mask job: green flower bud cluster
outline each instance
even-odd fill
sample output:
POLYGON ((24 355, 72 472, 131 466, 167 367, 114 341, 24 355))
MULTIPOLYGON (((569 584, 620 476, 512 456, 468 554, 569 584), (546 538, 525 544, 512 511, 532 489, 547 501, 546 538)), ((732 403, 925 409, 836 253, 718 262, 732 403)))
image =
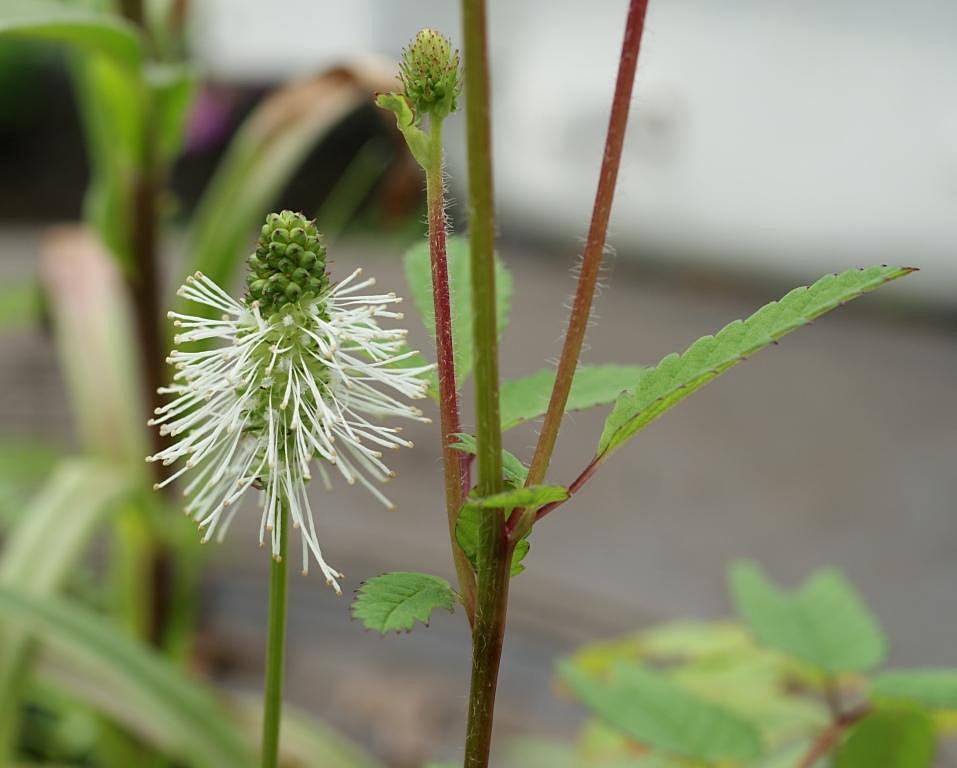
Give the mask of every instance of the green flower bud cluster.
POLYGON ((283 306, 300 302, 304 298, 315 298, 329 286, 329 280, 326 270, 326 250, 314 222, 297 213, 286 210, 279 213, 270 213, 266 220, 255 253, 248 258, 249 272, 247 277, 248 301, 258 301, 264 317, 268 318, 283 306))
POLYGON ((414 111, 417 120, 424 114, 443 119, 457 108, 456 100, 461 90, 459 67, 459 53, 451 48, 451 42, 435 30, 423 28, 403 53, 399 77, 404 89, 404 95, 414 111))

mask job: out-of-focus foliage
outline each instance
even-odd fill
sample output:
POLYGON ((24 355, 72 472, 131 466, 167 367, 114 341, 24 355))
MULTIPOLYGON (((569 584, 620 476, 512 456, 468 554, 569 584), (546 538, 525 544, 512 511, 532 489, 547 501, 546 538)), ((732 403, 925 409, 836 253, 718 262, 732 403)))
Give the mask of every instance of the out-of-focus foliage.
POLYGON ((954 670, 878 672, 870 682, 858 670, 872 667, 883 650, 883 635, 854 588, 832 570, 813 574, 806 585, 791 593, 769 583, 754 565, 739 563, 731 570, 731 586, 745 623, 681 621, 584 647, 559 664, 560 688, 586 708, 590 715, 573 746, 537 740, 519 740, 508 749, 505 764, 510 768, 698 768, 705 765, 726 768, 792 768, 830 765, 836 768, 930 768, 937 741, 952 733, 957 674, 954 670), (841 630, 851 650, 837 655, 827 651, 830 632, 841 630), (824 639, 813 640, 816 627, 824 632, 824 639), (804 764, 810 754, 819 758, 804 764))
MULTIPOLYGON (((40 279, 12 285, 0 294, 0 329, 34 326, 48 306, 80 447, 89 458, 59 463, 61 450, 20 440, 0 443, 0 531, 8 532, 0 558, 0 767, 25 754, 37 764, 65 763, 101 766, 160 765, 172 757, 195 765, 251 765, 258 728, 248 702, 224 702, 177 666, 190 646, 199 557, 194 535, 184 541, 182 517, 172 516, 149 488, 154 480, 143 461, 150 448, 146 419, 142 314, 130 299, 141 285, 144 253, 156 248, 170 166, 180 153, 197 82, 186 56, 180 12, 171 2, 145 2, 143 29, 117 15, 122 3, 8 0, 0 5, 0 44, 22 53, 31 42, 63 55, 72 79, 92 175, 85 199, 86 228, 62 228, 45 242, 40 279), (173 607, 157 627, 154 611, 156 553, 166 551, 171 559, 167 598, 173 607), (102 573, 89 571, 84 559, 95 539, 105 531, 110 537, 102 573), (90 574, 72 581, 74 595, 58 594, 65 574, 90 574), (29 497, 49 478, 32 503, 29 497)), ((314 145, 373 91, 391 86, 392 71, 372 63, 339 70, 277 91, 250 114, 198 209, 185 265, 227 280, 242 262, 257 225, 314 145)), ((336 732, 295 712, 286 713, 283 766, 373 768, 376 763, 336 732)), ((350 202, 335 201, 340 222, 358 204, 356 189, 369 189, 368 175, 382 173, 381 156, 365 154, 362 178, 350 177, 350 202)))

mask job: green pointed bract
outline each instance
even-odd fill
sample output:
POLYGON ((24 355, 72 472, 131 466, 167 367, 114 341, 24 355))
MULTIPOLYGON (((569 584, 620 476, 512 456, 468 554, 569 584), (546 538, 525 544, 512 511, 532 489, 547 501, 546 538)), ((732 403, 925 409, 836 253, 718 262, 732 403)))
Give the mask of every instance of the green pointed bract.
POLYGON ((417 121, 424 113, 441 120, 457 109, 457 97, 461 90, 458 52, 452 49, 450 40, 434 30, 426 28, 420 31, 410 45, 404 50, 399 75, 404 90, 403 94, 414 111, 417 121))
POLYGON ((257 301, 263 317, 268 318, 287 305, 296 305, 319 296, 330 285, 326 269, 326 249, 314 222, 297 213, 287 210, 269 214, 263 227, 255 253, 248 258, 249 270, 247 278, 247 302, 257 301))

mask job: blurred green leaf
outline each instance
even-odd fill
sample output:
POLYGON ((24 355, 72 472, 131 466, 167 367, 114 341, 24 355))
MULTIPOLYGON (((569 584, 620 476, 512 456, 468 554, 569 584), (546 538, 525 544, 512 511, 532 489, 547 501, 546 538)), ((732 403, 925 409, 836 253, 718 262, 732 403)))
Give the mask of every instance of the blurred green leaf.
POLYGON ((559 666, 560 677, 576 697, 595 715, 645 745, 667 753, 705 761, 744 760, 758 756, 762 746, 758 731, 752 724, 723 707, 700 698, 663 676, 636 665, 623 663, 615 665, 607 679, 599 680, 587 675, 573 664, 566 662, 559 666))
MULTIPOLYGON (((523 486, 527 478, 528 470, 518 457, 503 448, 502 456, 503 471, 506 483, 514 487, 523 486)), ((451 445, 457 450, 473 455, 477 454, 477 443, 475 437, 466 433, 455 434, 456 442, 451 445)))
MULTIPOLYGON (((367 101, 369 92, 377 90, 375 76, 347 70, 339 70, 280 88, 261 102, 240 127, 201 200, 190 229, 189 245, 184 267, 185 274, 201 271, 220 285, 229 286, 250 250, 251 243, 280 194, 311 150, 347 115, 367 101)), ((324 223, 317 222, 321 232, 324 223)))
POLYGON ((142 44, 140 36, 136 28, 113 14, 90 11, 50 0, 6 0, 0 10, 0 36, 16 36, 46 42, 63 44, 83 53, 101 56, 118 66, 131 71, 139 69, 142 59, 142 44))
POLYGON ((596 451, 596 455, 608 455, 674 405, 748 356, 775 342, 779 338, 848 301, 914 271, 910 268, 879 266, 825 276, 809 287, 796 288, 778 301, 769 303, 745 320, 736 320, 713 336, 702 337, 681 354, 672 353, 641 375, 635 387, 620 396, 606 422, 596 451))
POLYGON ((256 763, 241 731, 231 723, 224 710, 209 692, 189 679, 164 657, 131 639, 108 619, 75 604, 49 598, 42 599, 0 587, 0 612, 5 626, 24 627, 50 652, 46 671, 86 704, 129 728, 170 755, 191 764, 253 768, 256 763))
MULTIPOLYGON (((0 557, 0 586, 34 597, 45 597, 57 591, 65 576, 73 571, 78 556, 84 549, 97 525, 113 507, 119 496, 128 490, 126 479, 115 470, 93 460, 70 459, 60 464, 36 499, 19 516, 19 522, 12 531, 0 557)), ((28 664, 29 638, 24 631, 0 625, 0 718, 0 764, 11 747, 28 664)))
MULTIPOLYGON (((640 366, 604 365, 580 365, 576 370, 564 412, 582 410, 614 402, 623 391, 634 388, 644 369, 640 366)), ((500 405, 502 429, 508 430, 526 421, 535 419, 546 413, 555 378, 555 370, 542 370, 529 376, 512 380, 503 380, 501 384, 500 405)))
POLYGON ((530 739, 511 740, 505 749, 504 763, 507 768, 582 768, 573 745, 569 745, 530 739))
POLYGON ((845 740, 837 750, 834 760, 834 768, 909 768, 929 768, 933 763, 935 748, 934 724, 927 714, 918 710, 878 710, 868 715, 852 727, 845 740))
POLYGON ((704 699, 717 703, 746 719, 759 729, 764 742, 770 749, 818 731, 829 723, 829 713, 822 702, 813 697, 795 694, 795 686, 802 686, 807 668, 800 662, 778 652, 757 646, 751 634, 742 626, 728 622, 677 621, 602 642, 589 644, 578 650, 570 660, 583 672, 593 676, 605 675, 618 663, 641 662, 660 670, 672 680, 704 699))
POLYGON ((416 621, 428 625, 432 612, 439 607, 453 613, 456 596, 448 582, 438 577, 423 573, 403 572, 391 572, 372 578, 361 585, 352 604, 352 617, 361 620, 365 627, 383 634, 392 631, 411 631, 416 621))
MULTIPOLYGON (((467 238, 454 236, 447 239, 447 257, 456 382, 460 388, 471 372, 473 362, 473 333, 472 288, 469 261, 469 242, 467 238)), ((434 309, 432 287, 431 265, 428 242, 424 239, 406 252, 404 258, 405 276, 413 301, 425 327, 433 338, 435 333, 434 309)), ((497 329, 501 333, 507 325, 512 291, 512 276, 496 256, 495 267, 497 329)))
POLYGON ((900 669, 884 671, 878 674, 871 680, 871 695, 883 698, 904 700, 935 709, 957 709, 957 669, 900 669))
POLYGON ((34 278, 20 282, 12 282, 5 285, 0 290, 0 331, 6 332, 36 325, 41 318, 42 310, 42 298, 39 286, 34 278))
POLYGON ((876 620, 852 586, 835 570, 818 571, 799 589, 792 594, 787 594, 768 581, 757 565, 741 562, 732 567, 730 578, 731 592, 737 609, 761 643, 794 656, 813 665, 828 674, 869 670, 882 661, 886 651, 884 637, 876 620))

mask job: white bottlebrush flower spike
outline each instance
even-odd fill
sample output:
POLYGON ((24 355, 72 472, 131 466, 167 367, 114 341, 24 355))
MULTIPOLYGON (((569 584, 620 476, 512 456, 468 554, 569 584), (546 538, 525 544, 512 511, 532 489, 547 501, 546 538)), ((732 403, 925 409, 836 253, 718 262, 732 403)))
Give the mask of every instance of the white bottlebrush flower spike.
POLYGON ((380 418, 394 416, 426 421, 419 410, 394 397, 423 398, 428 386, 421 375, 430 368, 393 366, 416 353, 405 352, 405 331, 380 328, 379 318, 402 318, 387 307, 400 301, 394 294, 362 295, 375 281, 361 278, 359 269, 336 285, 330 285, 325 269, 325 250, 313 223, 298 214, 286 211, 268 216, 256 253, 249 259, 248 295, 239 302, 200 272, 186 280, 178 294, 220 314, 219 320, 170 312, 179 329, 175 344, 213 340, 221 343, 214 349, 172 352, 168 360, 177 368, 172 385, 160 391, 175 396, 150 420, 175 442, 149 460, 169 465, 183 458, 186 463, 157 486, 164 486, 191 470, 194 474, 183 491, 190 499, 185 509, 205 532, 203 540, 224 536, 244 492, 252 486, 262 491, 261 545, 269 534, 273 557, 279 557, 279 529, 286 516, 301 533, 303 571, 308 572, 310 552, 337 593, 342 575, 324 561, 305 487, 315 466, 326 486, 330 487, 329 466, 337 470, 350 485, 358 481, 386 506, 392 506, 375 484, 391 477, 378 449, 412 445, 399 435, 400 428, 379 423, 380 418))

